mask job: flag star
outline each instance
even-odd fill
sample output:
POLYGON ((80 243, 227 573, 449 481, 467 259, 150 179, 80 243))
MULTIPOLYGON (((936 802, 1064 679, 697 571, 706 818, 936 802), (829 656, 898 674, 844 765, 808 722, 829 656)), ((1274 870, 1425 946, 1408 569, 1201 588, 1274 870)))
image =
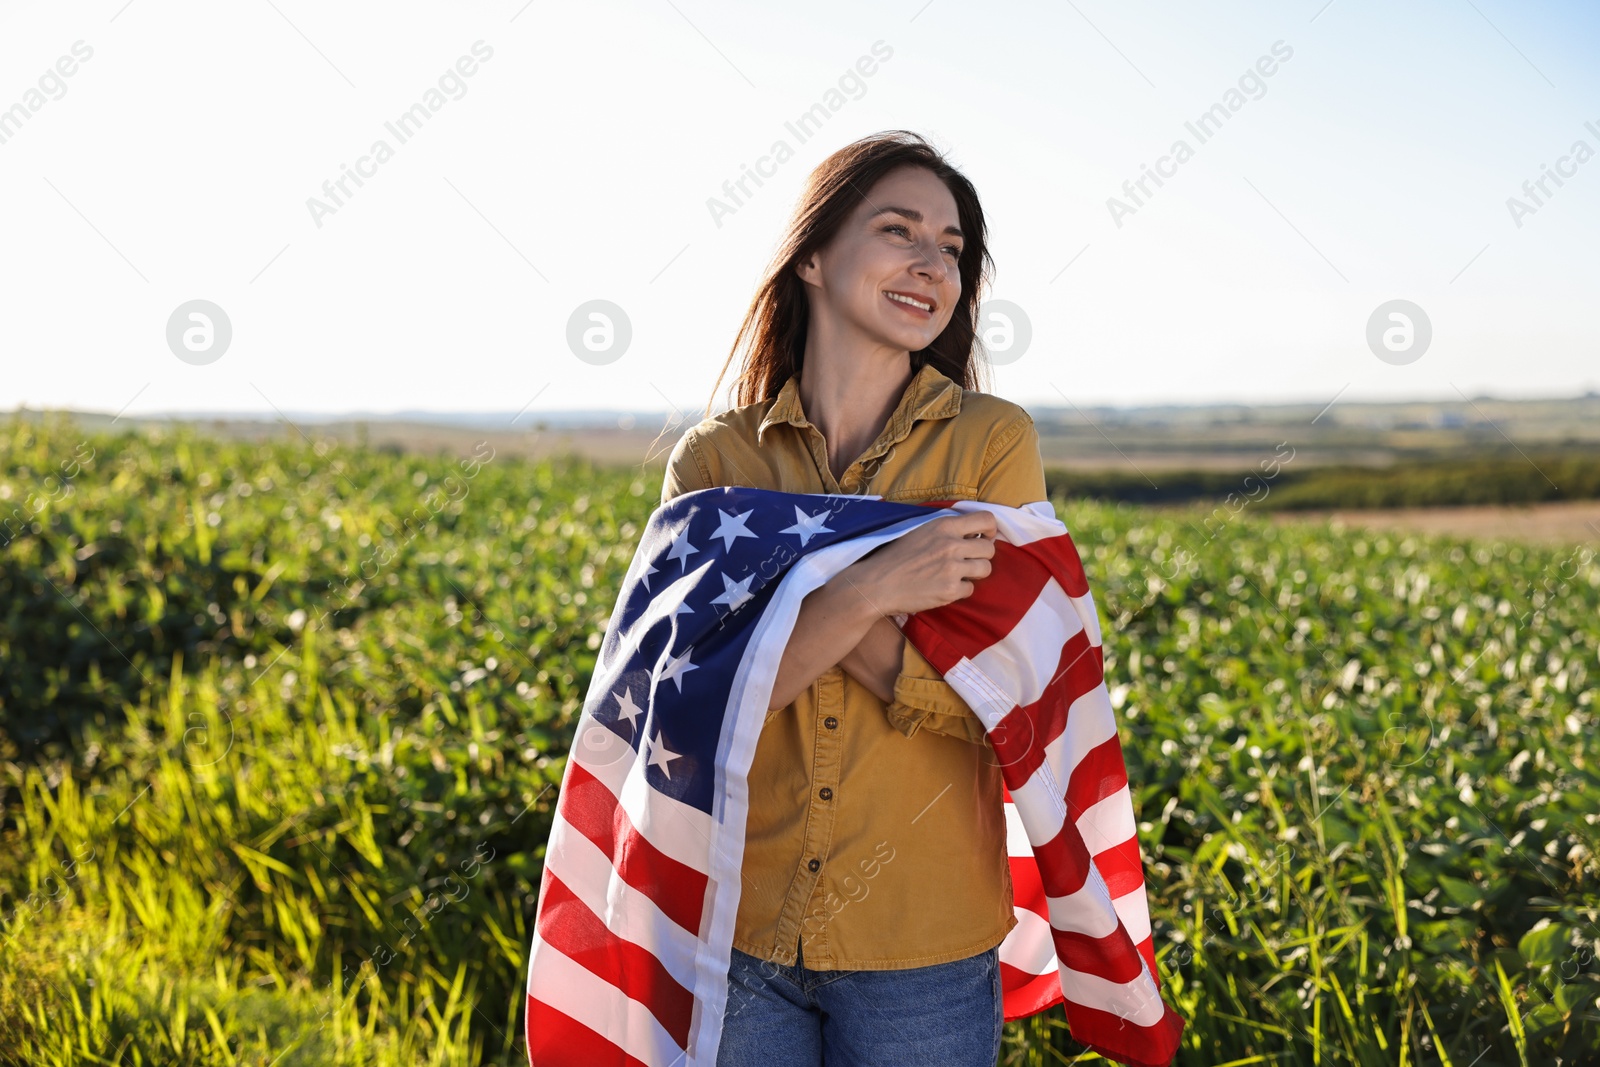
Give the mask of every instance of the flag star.
POLYGON ((701 551, 689 542, 689 527, 687 523, 673 540, 670 551, 666 554, 668 559, 677 559, 685 571, 687 566, 686 561, 687 555, 701 551))
POLYGON ((821 523, 831 514, 832 510, 826 510, 815 516, 808 516, 796 505, 795 510, 797 523, 779 532, 784 533, 793 533, 800 537, 802 546, 807 545, 811 537, 822 532, 835 532, 821 523))
POLYGON ((620 707, 619 718, 628 721, 631 726, 636 726, 635 719, 644 710, 634 703, 631 693, 631 689, 624 687, 621 696, 613 695, 620 707))
POLYGON ((670 771, 667 763, 674 759, 681 758, 681 754, 671 752, 667 747, 659 731, 656 738, 650 742, 651 752, 647 762, 649 766, 659 766, 666 777, 670 779, 670 771))
POLYGON ((657 572, 657 569, 650 565, 647 559, 642 559, 643 568, 638 575, 638 580, 642 582, 647 591, 650 591, 649 582, 649 576, 657 572))
POLYGON ((724 573, 721 577, 725 587, 724 593, 711 601, 712 604, 725 603, 730 604, 730 610, 737 611, 744 603, 752 598, 749 588, 755 576, 753 572, 740 582, 734 582, 724 573))
POLYGON ((757 536, 745 527, 745 520, 753 511, 747 511, 742 514, 735 516, 718 509, 721 520, 718 528, 711 536, 724 538, 725 543, 724 550, 730 549, 733 542, 737 537, 747 537, 756 538, 757 536))
POLYGON ((667 667, 663 668, 658 677, 660 679, 670 679, 675 683, 680 694, 682 690, 682 675, 699 667, 690 662, 689 654, 692 648, 680 656, 676 657, 669 654, 667 667))

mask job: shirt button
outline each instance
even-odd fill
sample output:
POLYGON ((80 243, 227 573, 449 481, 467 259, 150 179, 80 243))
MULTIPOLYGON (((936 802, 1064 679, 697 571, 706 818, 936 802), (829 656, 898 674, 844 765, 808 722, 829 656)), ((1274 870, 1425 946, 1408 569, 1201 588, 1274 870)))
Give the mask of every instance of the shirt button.
POLYGON ((838 728, 838 719, 833 716, 827 716, 824 721, 825 728, 832 730, 838 728))
POLYGON ((808 869, 813 872, 819 870, 820 866, 820 861, 814 857, 813 859, 809 860, 807 864, 808 869))
POLYGON ((820 798, 825 801, 832 799, 833 793, 830 787, 824 787, 819 790, 820 798))

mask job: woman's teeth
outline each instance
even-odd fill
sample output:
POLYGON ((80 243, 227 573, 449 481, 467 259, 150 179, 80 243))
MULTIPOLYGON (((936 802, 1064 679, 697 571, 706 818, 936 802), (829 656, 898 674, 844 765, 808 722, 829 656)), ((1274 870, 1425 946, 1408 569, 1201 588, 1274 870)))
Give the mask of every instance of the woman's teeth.
POLYGON ((932 307, 929 305, 906 296, 890 292, 886 294, 890 299, 919 309, 920 310, 931 313, 932 307))

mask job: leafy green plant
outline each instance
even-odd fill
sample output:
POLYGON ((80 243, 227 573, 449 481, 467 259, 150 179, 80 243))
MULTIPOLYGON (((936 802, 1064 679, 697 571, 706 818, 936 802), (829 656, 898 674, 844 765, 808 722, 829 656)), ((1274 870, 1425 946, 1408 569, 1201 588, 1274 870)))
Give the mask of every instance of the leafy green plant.
MULTIPOLYGON (((542 860, 567 749, 613 598, 659 493, 659 472, 516 460, 487 451, 426 457, 309 442, 238 444, 181 433, 84 437, 68 423, 0 425, 0 511, 13 508, 0 573, 0 1064, 519 1064, 526 954, 542 860)), ((1193 513, 1060 500, 1104 616, 1107 679, 1123 730, 1165 996, 1188 1021, 1180 1064, 1576 1063, 1600 1058, 1600 894, 1596 893, 1595 675, 1600 669, 1600 566, 1585 552, 1367 533, 1327 524, 1271 525, 1247 511, 1216 527, 1193 513)), ((1057 1010, 1007 1027, 1006 1064, 1089 1062, 1057 1010)))

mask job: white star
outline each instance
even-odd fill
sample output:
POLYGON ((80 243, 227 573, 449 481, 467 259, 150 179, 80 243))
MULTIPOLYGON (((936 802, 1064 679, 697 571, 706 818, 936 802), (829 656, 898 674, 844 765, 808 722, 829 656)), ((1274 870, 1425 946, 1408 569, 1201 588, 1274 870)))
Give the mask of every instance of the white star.
POLYGON ((710 536, 724 538, 726 552, 737 537, 747 537, 756 538, 756 535, 745 527, 744 520, 753 512, 749 511, 737 516, 733 516, 718 508, 721 519, 718 529, 710 536))
POLYGON ((737 611, 744 603, 752 598, 749 587, 755 576, 753 573, 740 582, 733 582, 725 573, 721 575, 725 588, 724 593, 711 601, 712 604, 725 603, 729 604, 732 611, 737 611))
POLYGON ((670 679, 676 684, 680 695, 682 690, 682 675, 699 667, 690 662, 689 654, 692 648, 679 657, 668 655, 668 665, 660 671, 657 679, 670 679))
POLYGON ((630 726, 636 726, 635 719, 644 710, 635 704, 631 696, 631 689, 624 688, 621 696, 612 695, 618 701, 620 708, 619 719, 624 719, 629 722, 630 726))
POLYGON ((701 551, 690 544, 689 539, 689 525, 686 523, 672 542, 671 549, 667 555, 667 559, 675 559, 679 561, 686 572, 686 559, 687 555, 701 551))
POLYGON ((821 523, 832 513, 831 509, 826 510, 815 516, 808 516, 797 506, 795 510, 797 521, 794 525, 779 532, 784 533, 793 533, 800 537, 802 546, 807 545, 811 537, 822 532, 835 532, 821 523))
POLYGON ((657 569, 650 565, 647 560, 641 557, 643 568, 639 573, 638 578, 643 584, 647 591, 650 591, 649 582, 649 575, 657 573, 657 569))
POLYGON ((647 761, 649 766, 659 766, 666 777, 670 779, 669 761, 674 759, 681 758, 681 754, 674 753, 669 750, 659 732, 656 737, 651 743, 652 751, 647 761))

